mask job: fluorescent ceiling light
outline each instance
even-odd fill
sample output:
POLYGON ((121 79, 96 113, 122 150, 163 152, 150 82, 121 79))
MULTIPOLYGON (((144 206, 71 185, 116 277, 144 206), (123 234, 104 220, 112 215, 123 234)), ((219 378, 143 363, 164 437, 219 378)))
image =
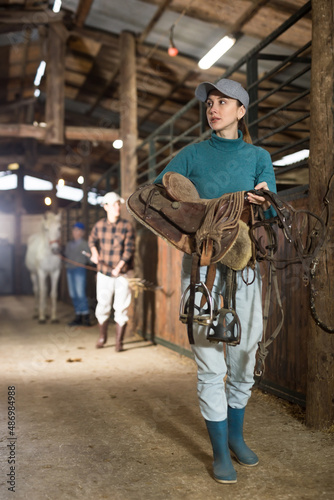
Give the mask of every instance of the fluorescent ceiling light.
POLYGON ((68 200, 73 201, 81 201, 83 197, 83 190, 81 189, 69 186, 66 185, 62 186, 57 185, 56 188, 57 191, 56 196, 59 198, 68 200))
POLYGON ((0 173, 0 190, 9 190, 16 189, 18 184, 17 178, 17 174, 13 174, 7 175, 5 172, 2 176, 0 173))
POLYGON ((305 149, 300 151, 286 156, 281 159, 274 162, 273 163, 274 166, 283 166, 290 165, 297 162, 301 161, 309 157, 309 149, 305 149))
POLYGON ((202 70, 208 69, 223 55, 235 44, 236 40, 235 38, 229 36, 225 36, 199 61, 198 65, 202 70))
POLYGON ((45 61, 41 61, 41 62, 37 70, 36 76, 35 77, 34 84, 37 88, 40 84, 40 82, 43 76, 45 71, 46 63, 45 61))
POLYGON ((25 190, 36 191, 43 191, 52 190, 53 186, 51 182, 46 180, 34 177, 25 174, 23 182, 24 188, 25 190))
POLYGON ((60 11, 62 3, 62 0, 55 0, 52 10, 54 11, 52 12, 58 13, 60 11))
MULTIPOLYGON (((69 186, 65 185, 62 186, 58 184, 56 187, 57 191, 56 196, 61 199, 65 199, 70 201, 74 201, 78 202, 82 200, 84 194, 82 189, 69 186)), ((90 191, 88 193, 88 203, 92 205, 100 205, 103 197, 94 192, 90 191)))

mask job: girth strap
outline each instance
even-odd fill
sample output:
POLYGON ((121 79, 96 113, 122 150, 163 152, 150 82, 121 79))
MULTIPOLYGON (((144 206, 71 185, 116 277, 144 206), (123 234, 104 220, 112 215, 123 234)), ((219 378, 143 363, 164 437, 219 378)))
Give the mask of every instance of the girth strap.
POLYGON ((189 303, 188 309, 187 322, 188 339, 190 344, 194 344, 193 329, 194 310, 195 306, 195 296, 196 284, 198 281, 199 258, 197 254, 193 252, 192 257, 192 264, 191 271, 189 303))

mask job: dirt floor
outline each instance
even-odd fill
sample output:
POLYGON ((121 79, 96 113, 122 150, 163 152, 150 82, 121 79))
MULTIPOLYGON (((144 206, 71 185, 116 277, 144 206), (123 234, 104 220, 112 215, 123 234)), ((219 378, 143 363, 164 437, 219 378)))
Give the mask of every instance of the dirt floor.
POLYGON ((65 325, 72 317, 72 307, 59 303, 60 324, 41 325, 31 319, 32 297, 0 297, 1 379, 0 402, 1 406, 0 441, 1 464, 0 477, 0 499, 59 500, 75 499, 150 500, 218 500, 287 500, 334 499, 334 461, 333 434, 309 430, 303 424, 303 412, 295 406, 255 389, 247 409, 245 432, 248 443, 260 455, 259 467, 247 468, 235 464, 239 481, 233 485, 223 485, 213 481, 211 448, 205 425, 198 408, 196 389, 196 370, 194 362, 160 345, 153 345, 137 336, 127 335, 124 353, 116 353, 114 349, 114 326, 110 327, 111 335, 106 347, 98 350, 94 347, 98 334, 97 326, 89 328, 71 328, 65 325), (15 398, 15 429, 7 429, 8 394, 15 398), (16 388, 9 393, 8 386, 16 388))

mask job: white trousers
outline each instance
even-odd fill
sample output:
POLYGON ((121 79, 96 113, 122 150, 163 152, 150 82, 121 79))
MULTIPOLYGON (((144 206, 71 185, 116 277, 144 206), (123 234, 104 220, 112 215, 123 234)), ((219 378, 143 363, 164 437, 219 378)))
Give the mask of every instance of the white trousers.
POLYGON ((131 301, 131 291, 128 280, 124 276, 110 277, 98 272, 97 275, 96 289, 97 303, 95 314, 99 324, 103 324, 110 316, 112 305, 114 309, 114 318, 115 322, 122 326, 128 321, 128 311, 131 301))
MULTIPOLYGON (((213 421, 221 421, 227 419, 227 406, 234 408, 244 408, 251 395, 251 389, 254 383, 254 372, 256 351, 263 332, 262 299, 262 285, 259 267, 257 266, 255 274, 255 282, 251 285, 246 285, 242 279, 241 271, 237 272, 236 310, 241 323, 241 343, 235 346, 225 344, 226 356, 224 354, 224 343, 215 344, 206 339, 207 327, 194 323, 194 343, 191 347, 194 354, 198 369, 198 382, 197 389, 201 413, 206 420, 213 421), (223 381, 226 375, 226 383, 223 381)), ((212 291, 212 295, 217 304, 220 304, 219 293, 224 293, 225 287, 226 267, 218 262, 216 275, 212 291)), ((185 255, 183 259, 181 277, 182 293, 190 283, 191 256, 185 255)), ((205 282, 208 267, 200 267, 200 281, 205 282)), ((203 294, 195 293, 195 304, 199 305, 203 294)))

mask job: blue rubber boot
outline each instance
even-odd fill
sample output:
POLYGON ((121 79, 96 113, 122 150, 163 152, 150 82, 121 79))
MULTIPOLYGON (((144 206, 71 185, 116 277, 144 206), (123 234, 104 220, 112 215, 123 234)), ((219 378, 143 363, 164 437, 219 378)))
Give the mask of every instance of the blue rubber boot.
POLYGON ((251 467, 257 465, 259 461, 257 456, 246 444, 243 437, 243 424, 244 420, 245 408, 239 409, 228 407, 228 446, 235 456, 238 462, 242 465, 251 467))
POLYGON ((237 476, 231 460, 230 452, 228 446, 228 440, 227 419, 219 422, 205 420, 212 446, 214 459, 213 466, 213 471, 215 480, 220 483, 237 483, 237 476))

